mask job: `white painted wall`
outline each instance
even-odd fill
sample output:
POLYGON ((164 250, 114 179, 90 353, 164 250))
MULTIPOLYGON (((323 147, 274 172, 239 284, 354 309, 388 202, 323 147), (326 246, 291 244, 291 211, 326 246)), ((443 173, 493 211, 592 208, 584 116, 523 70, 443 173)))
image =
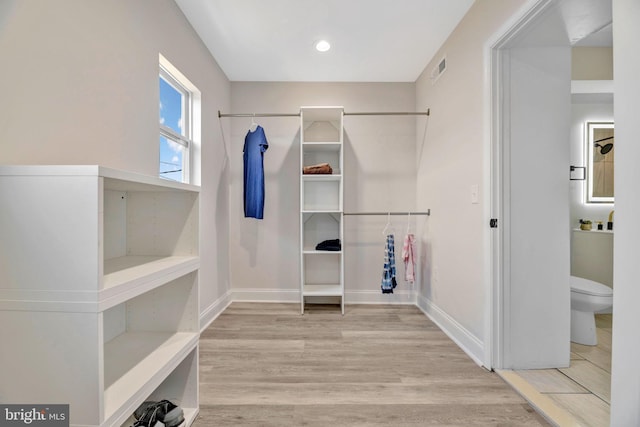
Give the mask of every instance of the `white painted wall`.
POLYGON ((637 187, 640 182, 640 169, 637 164, 640 157, 640 145, 638 139, 640 124, 637 113, 640 96, 640 58, 637 53, 637 42, 640 38, 640 3, 635 0, 613 0, 614 76, 614 102, 616 129, 616 166, 615 170, 616 192, 615 236, 614 243, 614 309, 613 322, 611 426, 640 426, 640 363, 640 342, 638 336, 640 289, 638 276, 638 260, 637 249, 640 236, 637 220, 640 204, 637 187))
POLYGON ((436 320, 470 354, 480 362, 484 357, 484 347, 488 339, 485 321, 487 294, 487 276, 485 256, 489 246, 487 229, 488 223, 488 167, 485 163, 484 126, 485 103, 483 90, 485 78, 484 57, 484 44, 512 14, 526 2, 506 0, 495 1, 477 0, 452 34, 416 82, 416 105, 432 108, 427 132, 424 136, 421 121, 417 126, 417 204, 418 209, 431 208, 432 214, 418 241, 423 255, 422 281, 419 290, 419 306, 436 320), (444 54, 447 58, 448 69, 433 86, 428 75, 444 54), (471 185, 479 185, 479 204, 471 204, 471 185))
MULTIPOLYGON (((231 148, 230 225, 230 252, 233 299, 245 299, 299 301, 299 118, 295 117, 255 118, 265 131, 270 145, 264 156, 266 196, 264 220, 243 217, 243 170, 242 149, 251 118, 222 118, 231 122, 231 132, 225 135, 231 148)), ((346 116, 344 120, 345 140, 344 176, 345 184, 344 211, 402 211, 415 209, 415 117, 379 116, 346 116)), ((411 83, 262 83, 232 82, 231 111, 239 113, 298 113, 300 106, 343 105, 346 112, 381 111, 413 111, 415 107, 415 86, 411 83)), ((384 243, 382 233, 387 217, 346 217, 345 222, 345 302, 414 302, 410 289, 401 284, 397 294, 382 296, 380 292, 384 243)), ((394 217, 393 224, 398 235, 406 230, 406 218, 394 217)))
POLYGON ((74 0, 49 1, 33 0, 21 1, 5 0, 0 3, 0 56, 2 60, 2 77, 0 81, 0 164, 96 164, 155 176, 158 171, 159 148, 158 137, 158 56, 160 52, 202 92, 202 173, 200 254, 202 258, 200 304, 204 317, 213 315, 229 287, 228 256, 228 184, 225 154, 216 110, 229 108, 230 84, 173 0, 158 0, 89 2, 74 0))

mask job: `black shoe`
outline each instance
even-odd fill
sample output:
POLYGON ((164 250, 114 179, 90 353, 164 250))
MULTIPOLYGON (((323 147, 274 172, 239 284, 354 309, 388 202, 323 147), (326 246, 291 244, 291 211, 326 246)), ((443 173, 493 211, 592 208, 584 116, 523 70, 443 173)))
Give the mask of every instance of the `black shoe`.
POLYGON ((167 427, 176 427, 184 422, 184 414, 182 409, 166 399, 159 402, 147 401, 140 405, 134 413, 134 417, 138 420, 132 427, 154 427, 158 421, 162 422, 167 427))
POLYGON ((160 408, 156 402, 145 402, 134 412, 134 416, 137 421, 133 425, 133 427, 154 427, 159 420, 159 416, 160 408))
POLYGON ((159 404, 161 408, 161 416, 160 421, 167 427, 176 427, 180 425, 185 421, 184 417, 184 413, 182 409, 171 402, 167 400, 162 400, 159 404))

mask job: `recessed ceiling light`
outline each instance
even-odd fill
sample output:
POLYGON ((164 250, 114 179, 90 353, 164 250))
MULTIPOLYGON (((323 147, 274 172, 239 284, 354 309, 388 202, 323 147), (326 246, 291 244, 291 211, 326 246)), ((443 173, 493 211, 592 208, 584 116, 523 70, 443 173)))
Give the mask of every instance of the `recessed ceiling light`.
POLYGON ((320 40, 316 42, 315 45, 316 50, 320 52, 324 52, 328 51, 331 47, 330 43, 328 41, 324 40, 320 40))

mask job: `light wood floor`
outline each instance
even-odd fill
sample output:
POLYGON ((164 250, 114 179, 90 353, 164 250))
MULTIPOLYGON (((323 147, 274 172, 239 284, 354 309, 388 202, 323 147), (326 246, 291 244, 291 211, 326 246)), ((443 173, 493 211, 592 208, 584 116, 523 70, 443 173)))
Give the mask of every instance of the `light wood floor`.
POLYGON ((610 414, 611 353, 612 331, 612 314, 596 314, 596 323, 598 342, 597 346, 588 346, 571 343, 571 356, 570 367, 561 369, 530 370, 514 371, 514 373, 531 385, 537 392, 547 397, 562 410, 566 411, 569 417, 565 425, 577 425, 585 427, 608 427, 610 414))
POLYGON ((308 306, 304 316, 299 315, 299 304, 232 303, 202 334, 200 344, 200 414, 192 426, 198 427, 219 426, 478 426, 544 426, 548 425, 520 396, 497 375, 478 366, 466 355, 415 306, 346 305, 344 317, 337 306, 308 306))

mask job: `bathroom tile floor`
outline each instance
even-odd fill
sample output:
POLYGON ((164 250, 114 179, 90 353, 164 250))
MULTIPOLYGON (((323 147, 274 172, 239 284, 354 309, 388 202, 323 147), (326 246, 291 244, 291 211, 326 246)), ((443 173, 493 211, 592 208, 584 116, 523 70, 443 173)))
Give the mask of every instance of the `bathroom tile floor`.
POLYGON ((597 314, 596 319, 598 342, 597 346, 587 346, 571 343, 571 367, 559 369, 503 371, 499 373, 530 402, 540 412, 546 414, 549 419, 562 426, 609 427, 611 360, 612 314, 597 314))

